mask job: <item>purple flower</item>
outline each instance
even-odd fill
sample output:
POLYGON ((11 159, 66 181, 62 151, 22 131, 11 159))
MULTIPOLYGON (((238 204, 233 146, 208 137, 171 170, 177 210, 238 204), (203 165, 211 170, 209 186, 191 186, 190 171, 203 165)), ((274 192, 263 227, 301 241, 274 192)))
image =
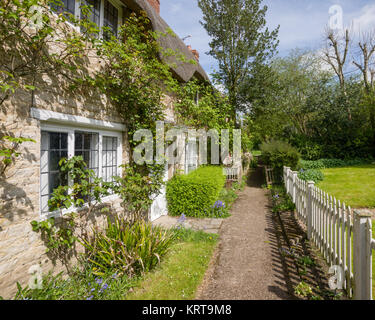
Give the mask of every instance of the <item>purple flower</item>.
POLYGON ((93 296, 92 294, 91 296, 86 299, 87 300, 92 300, 93 296))
POLYGON ((221 202, 223 201, 217 200, 219 201, 216 201, 213 207, 214 208, 225 208, 225 203, 221 202))
POLYGON ((186 222, 186 217, 183 213, 178 220, 178 223, 182 224, 185 220, 186 222))
POLYGON ((97 284, 101 284, 103 281, 103 279, 101 278, 96 278, 95 281, 97 284))

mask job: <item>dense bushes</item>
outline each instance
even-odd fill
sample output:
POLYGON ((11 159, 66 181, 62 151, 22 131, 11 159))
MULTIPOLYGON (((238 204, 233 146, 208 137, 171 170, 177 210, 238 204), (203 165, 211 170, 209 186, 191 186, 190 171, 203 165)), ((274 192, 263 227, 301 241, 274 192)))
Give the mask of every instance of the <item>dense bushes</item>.
POLYGON ((297 168, 300 157, 300 155, 296 149, 286 142, 277 140, 273 140, 271 141, 262 143, 260 147, 262 154, 261 158, 264 164, 272 167, 277 177, 281 177, 283 168, 285 166, 295 169, 297 168))
POLYGON ((317 183, 324 180, 324 174, 318 169, 309 169, 307 170, 301 169, 298 174, 298 177, 303 180, 308 181, 313 181, 316 183, 317 183))
POLYGON ((182 214, 192 217, 200 217, 206 211, 210 211, 217 200, 224 185, 225 179, 222 168, 217 166, 203 166, 187 175, 177 175, 170 180, 167 184, 166 196, 168 204, 168 211, 171 216, 178 216, 182 214))
POLYGON ((342 167, 359 165, 364 164, 368 164, 374 161, 374 160, 370 158, 368 159, 361 159, 356 159, 345 160, 339 159, 321 159, 314 161, 305 160, 301 160, 299 164, 301 168, 305 170, 312 169, 318 169, 331 168, 342 167))

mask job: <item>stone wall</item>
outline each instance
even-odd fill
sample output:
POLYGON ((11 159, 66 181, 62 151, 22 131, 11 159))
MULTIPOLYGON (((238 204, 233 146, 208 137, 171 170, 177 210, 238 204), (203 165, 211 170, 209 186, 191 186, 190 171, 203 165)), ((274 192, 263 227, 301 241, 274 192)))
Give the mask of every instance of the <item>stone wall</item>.
MULTIPOLYGON (((34 139, 36 143, 29 142, 22 144, 20 150, 21 156, 7 169, 6 178, 0 178, 0 296, 7 298, 13 297, 16 291, 16 282, 20 282, 23 286, 27 284, 30 277, 28 271, 31 266, 39 264, 44 273, 52 269, 55 273, 65 269, 59 262, 55 266, 52 261, 45 253, 46 248, 38 233, 33 232, 29 222, 40 219, 40 156, 41 122, 30 115, 31 107, 94 119, 122 123, 121 117, 116 114, 105 96, 96 91, 71 90, 65 79, 54 74, 49 74, 36 79, 37 90, 33 93, 19 90, 13 96, 0 106, 0 134, 4 135, 21 136, 34 139)), ((91 73, 101 66, 99 59, 93 55, 89 55, 83 62, 87 68, 87 72, 91 73)), ((166 95, 165 99, 167 119, 173 122, 173 98, 166 95)), ((130 158, 127 135, 123 132, 123 163, 127 163, 130 158)), ((108 204, 115 210, 119 209, 119 200, 108 204)), ((103 223, 102 216, 97 222, 103 223)))
MULTIPOLYGON (((8 101, 0 107, 0 113, 1 133, 14 136, 21 136, 34 139, 36 143, 29 142, 22 144, 20 150, 21 156, 6 170, 6 178, 0 179, 0 297, 9 298, 15 294, 17 280, 23 285, 27 284, 29 278, 28 269, 35 264, 40 264, 44 272, 54 267, 55 272, 62 270, 62 264, 54 266, 45 253, 46 248, 39 234, 32 231, 30 221, 40 219, 40 208, 39 204, 40 188, 40 153, 41 125, 40 121, 32 118, 30 114, 31 106, 39 108, 101 120, 121 122, 120 118, 113 114, 106 114, 107 104, 104 98, 95 100, 88 96, 71 94, 62 90, 59 81, 52 81, 47 85, 39 84, 35 95, 20 91, 8 101)), ((123 161, 128 162, 127 140, 124 132, 123 161)))

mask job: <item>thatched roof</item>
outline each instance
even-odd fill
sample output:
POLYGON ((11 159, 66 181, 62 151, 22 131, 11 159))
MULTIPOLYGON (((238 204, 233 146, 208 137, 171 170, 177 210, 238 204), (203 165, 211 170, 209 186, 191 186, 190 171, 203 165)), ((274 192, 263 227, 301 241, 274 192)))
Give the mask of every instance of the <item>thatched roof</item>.
MULTIPOLYGON (((209 79, 206 73, 199 63, 196 64, 186 63, 179 61, 174 57, 169 57, 161 56, 163 61, 169 64, 174 64, 172 70, 180 81, 187 82, 194 76, 202 80, 209 80, 209 79)), ((153 30, 165 33, 171 29, 169 26, 146 0, 122 0, 131 10, 135 11, 144 10, 151 22, 153 30)), ((184 54, 187 60, 195 60, 195 57, 182 40, 177 35, 173 36, 168 34, 167 35, 159 38, 159 42, 163 48, 167 49, 169 48, 177 52, 184 54)))

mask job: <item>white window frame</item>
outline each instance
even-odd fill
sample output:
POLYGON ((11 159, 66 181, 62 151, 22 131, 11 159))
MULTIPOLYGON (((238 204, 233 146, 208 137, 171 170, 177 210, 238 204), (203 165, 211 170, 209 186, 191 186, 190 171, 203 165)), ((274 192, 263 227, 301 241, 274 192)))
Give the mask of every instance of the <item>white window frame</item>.
MULTIPOLYGON (((75 131, 95 133, 99 135, 99 163, 98 176, 102 178, 102 161, 103 153, 102 142, 103 136, 114 137, 118 138, 117 153, 117 163, 118 171, 121 164, 122 166, 122 134, 121 132, 105 130, 96 128, 91 128, 79 125, 79 123, 68 125, 57 124, 49 122, 42 122, 40 128, 40 133, 43 131, 53 132, 68 133, 68 160, 74 156, 75 138, 75 131)), ((39 188, 39 212, 42 219, 45 218, 56 217, 60 216, 60 211, 55 211, 47 213, 42 213, 41 202, 41 182, 39 188)), ((107 202, 112 201, 118 198, 118 195, 111 195, 101 199, 103 203, 107 202)), ((69 213, 78 211, 80 209, 74 207, 62 210, 62 215, 69 213)), ((69 180, 69 185, 71 182, 69 180)), ((117 172, 120 174, 120 171, 117 172)))
MULTIPOLYGON (((108 0, 114 7, 118 9, 118 31, 121 26, 123 21, 123 7, 126 5, 121 2, 117 0, 108 0)), ((104 22, 104 6, 105 0, 100 0, 100 19, 99 26, 100 30, 103 26, 104 22)), ((78 19, 82 18, 81 17, 81 9, 80 11, 81 0, 76 0, 75 3, 75 11, 74 16, 78 19)), ((67 21, 65 22, 76 31, 81 32, 79 27, 74 25, 71 22, 67 21)), ((58 14, 52 10, 50 10, 57 19, 58 15, 58 14)), ((103 38, 103 33, 101 29, 100 34, 100 38, 103 38)))

